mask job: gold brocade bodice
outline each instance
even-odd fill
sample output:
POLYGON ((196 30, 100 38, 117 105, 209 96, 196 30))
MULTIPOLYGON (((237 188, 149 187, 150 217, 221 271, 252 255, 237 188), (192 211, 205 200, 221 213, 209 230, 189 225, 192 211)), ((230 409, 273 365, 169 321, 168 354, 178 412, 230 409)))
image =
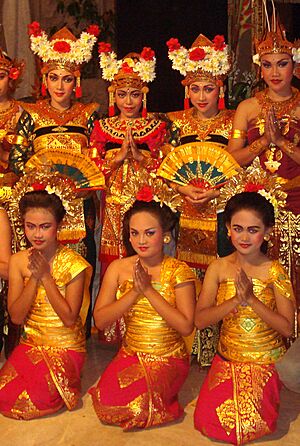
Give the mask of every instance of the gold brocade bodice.
POLYGON ((66 247, 60 246, 53 262, 53 268, 52 275, 61 294, 65 297, 66 285, 81 272, 85 269, 86 277, 84 288, 84 296, 81 311, 75 323, 72 327, 66 327, 53 308, 48 299, 44 287, 40 284, 37 291, 36 297, 25 322, 21 343, 37 346, 61 348, 79 351, 85 351, 85 335, 84 324, 89 302, 88 288, 91 272, 91 267, 79 254, 66 247))
MULTIPOLYGON (((253 362, 263 364, 270 364, 276 362, 284 353, 286 349, 281 335, 261 319, 249 305, 245 306, 240 305, 237 309, 237 313, 232 312, 227 315, 223 320, 218 348, 218 352, 226 359, 237 362, 253 362)), ((273 311, 276 311, 276 302, 273 287, 277 287, 284 296, 290 300, 294 299, 292 287, 289 279, 278 262, 274 261, 270 269, 269 279, 265 282, 258 279, 252 279, 254 293, 257 298, 273 311)), ((218 305, 235 296, 236 292, 233 278, 220 283, 217 298, 218 305)))
MULTIPOLYGON (((152 306, 146 297, 140 296, 125 316, 126 332, 123 341, 124 348, 134 352, 139 352, 146 353, 158 356, 185 358, 187 354, 185 343, 182 337, 175 329, 171 328, 152 306)), ((195 280, 193 273, 185 263, 170 257, 165 257, 162 265, 160 282, 152 282, 153 286, 160 294, 172 307, 176 307, 176 301, 175 288, 176 284, 187 282, 195 280)), ((119 288, 117 294, 117 299, 121 299, 132 288, 133 284, 132 280, 126 280, 119 288)))

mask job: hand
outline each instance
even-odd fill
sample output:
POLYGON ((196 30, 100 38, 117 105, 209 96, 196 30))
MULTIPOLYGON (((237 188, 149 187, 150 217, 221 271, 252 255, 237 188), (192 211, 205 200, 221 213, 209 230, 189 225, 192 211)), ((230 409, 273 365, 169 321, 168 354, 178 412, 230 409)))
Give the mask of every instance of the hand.
POLYGON ((34 278, 40 281, 45 274, 50 274, 50 266, 49 264, 43 255, 40 251, 34 248, 30 248, 29 253, 29 259, 28 268, 31 272, 34 278))
POLYGON ((252 303, 252 302, 255 297, 254 293, 253 292, 253 286, 252 282, 248 277, 243 269, 242 268, 237 271, 237 272, 235 284, 236 286, 236 295, 239 301, 240 305, 245 306, 252 303))
POLYGON ((275 112, 273 107, 271 107, 271 108, 268 112, 266 118, 266 132, 271 143, 278 145, 282 138, 282 136, 280 128, 278 124, 278 121, 276 117, 275 112))
POLYGON ((114 159, 116 163, 122 163, 125 159, 129 157, 130 151, 130 139, 129 135, 130 129, 129 126, 126 131, 125 137, 124 139, 121 147, 116 155, 114 159))
POLYGON ((140 294, 145 294, 146 290, 150 287, 152 287, 151 282, 151 275, 149 275, 147 269, 144 268, 141 263, 140 259, 137 259, 133 268, 133 275, 134 289, 140 294))
POLYGON ((143 154, 141 153, 136 144, 133 137, 131 127, 128 128, 129 145, 132 155, 135 161, 141 162, 144 158, 143 154))
POLYGON ((216 197, 219 196, 219 191, 212 189, 204 189, 196 187, 192 185, 188 185, 184 186, 180 186, 177 188, 178 192, 185 196, 186 200, 193 204, 198 205, 204 206, 206 204, 211 200, 216 197))

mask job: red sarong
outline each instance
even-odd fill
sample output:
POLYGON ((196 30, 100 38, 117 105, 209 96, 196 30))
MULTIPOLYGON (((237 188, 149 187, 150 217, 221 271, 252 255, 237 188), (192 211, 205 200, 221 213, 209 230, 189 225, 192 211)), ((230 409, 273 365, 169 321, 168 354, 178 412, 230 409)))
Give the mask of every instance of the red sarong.
POLYGON ((121 348, 117 355, 105 370, 96 386, 91 388, 89 392, 92 396, 94 408, 99 418, 102 422, 121 426, 125 430, 136 428, 145 428, 166 423, 179 418, 183 415, 183 410, 178 402, 178 394, 188 374, 189 368, 189 360, 169 357, 159 357, 143 353, 128 354, 125 349, 121 348))
POLYGON ((235 363, 223 360, 220 356, 216 355, 208 374, 200 390, 194 417, 195 428, 207 437, 237 445, 241 445, 261 437, 274 431, 276 427, 279 405, 280 380, 273 364, 267 365, 251 363, 235 363))
POLYGON ((43 347, 36 347, 20 344, 14 350, 0 371, 0 412, 4 415, 13 418, 26 420, 39 417, 56 412, 65 405, 70 410, 74 408, 79 400, 81 387, 80 382, 80 373, 84 363, 85 357, 85 353, 68 350, 43 347))

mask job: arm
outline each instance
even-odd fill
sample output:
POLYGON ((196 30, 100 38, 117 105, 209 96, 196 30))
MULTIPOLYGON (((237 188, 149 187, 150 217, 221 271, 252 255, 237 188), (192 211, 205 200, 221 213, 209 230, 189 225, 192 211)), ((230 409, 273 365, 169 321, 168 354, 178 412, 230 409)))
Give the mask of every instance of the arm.
POLYGON ((216 298, 219 286, 219 280, 220 262, 217 260, 210 264, 206 272, 200 295, 196 306, 195 319, 195 324, 197 328, 202 329, 212 324, 216 324, 220 321, 238 306, 240 302, 237 296, 234 297, 225 301, 221 305, 216 305, 216 298))
POLYGON ((238 163, 242 166, 248 165, 252 162, 254 158, 262 153, 269 144, 270 142, 265 134, 260 138, 250 145, 246 145, 247 139, 247 134, 249 118, 249 108, 251 108, 251 100, 245 100, 239 104, 234 117, 233 126, 233 135, 235 135, 237 129, 240 137, 230 138, 227 151, 231 153, 238 163))
POLYGON ((118 286, 118 278, 122 260, 116 260, 110 264, 104 276, 102 284, 96 300, 93 314, 96 325, 98 329, 102 330, 123 316, 131 307, 136 300, 139 294, 135 289, 133 289, 126 293, 120 300, 116 300, 116 294, 118 286))
POLYGON ((24 174, 25 165, 27 160, 29 159, 33 152, 29 142, 31 136, 34 129, 34 122, 30 115, 24 110, 18 122, 16 130, 17 135, 16 138, 16 143, 12 146, 9 157, 9 162, 11 170, 18 175, 24 174))
POLYGON ((8 279, 8 266, 11 255, 11 232, 10 223, 6 212, 4 209, 0 209, 0 229, 1 233, 0 254, 0 277, 4 279, 8 279))
POLYGON ((154 289, 151 283, 151 278, 142 266, 140 262, 138 261, 134 270, 134 285, 137 290, 147 298, 153 307, 167 323, 171 327, 177 331, 183 336, 187 336, 192 333, 194 326, 193 322, 196 296, 195 285, 194 281, 184 282, 175 286, 176 308, 171 305, 163 298, 159 292, 154 289))

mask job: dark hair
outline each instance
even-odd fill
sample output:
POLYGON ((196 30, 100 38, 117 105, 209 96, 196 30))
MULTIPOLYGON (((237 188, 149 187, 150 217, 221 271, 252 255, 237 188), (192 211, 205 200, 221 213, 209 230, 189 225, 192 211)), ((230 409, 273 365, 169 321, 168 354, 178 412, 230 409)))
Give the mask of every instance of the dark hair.
POLYGON ((158 219, 164 233, 167 232, 175 232, 175 239, 177 238, 179 217, 165 204, 161 205, 159 202, 151 201, 149 202, 137 200, 132 206, 125 214, 123 220, 123 241, 126 251, 127 256, 135 255, 135 251, 133 249, 129 240, 130 236, 130 221, 131 217, 141 212, 147 212, 149 213, 158 219))
POLYGON ((23 219, 28 210, 34 208, 41 208, 49 210, 54 216, 58 224, 62 221, 64 217, 66 212, 61 200, 56 194, 50 194, 45 190, 35 191, 27 192, 21 199, 19 203, 19 210, 23 219))
POLYGON ((272 227, 275 223, 274 207, 265 197, 260 194, 256 192, 242 192, 231 197, 225 206, 224 217, 225 224, 230 224, 233 215, 241 210, 251 210, 255 212, 259 215, 263 222, 266 227, 272 227))

